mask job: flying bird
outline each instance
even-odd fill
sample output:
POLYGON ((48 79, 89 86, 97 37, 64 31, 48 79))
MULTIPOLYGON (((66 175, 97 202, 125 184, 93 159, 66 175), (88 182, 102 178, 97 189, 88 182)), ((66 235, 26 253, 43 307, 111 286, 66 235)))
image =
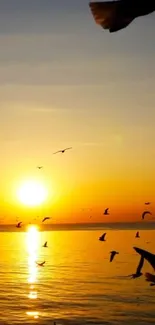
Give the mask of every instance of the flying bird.
POLYGON ((43 218, 42 222, 43 222, 50 219, 50 217, 47 217, 43 218))
POLYGON ((49 247, 47 245, 47 241, 46 241, 43 246, 44 247, 49 247))
POLYGON ((72 147, 68 147, 68 148, 63 149, 53 153, 54 154, 61 153, 65 153, 66 150, 68 150, 72 149, 72 147))
POLYGON ((110 257, 110 262, 112 262, 116 254, 120 254, 119 253, 115 251, 111 251, 110 254, 111 254, 110 257))
POLYGON ((140 238, 139 233, 139 231, 138 230, 136 234, 135 237, 136 238, 140 238))
POLYGON ((40 263, 38 262, 35 263, 39 266, 44 266, 45 262, 44 260, 43 262, 40 263))
POLYGON ((106 233, 103 234, 103 235, 99 237, 100 242, 101 241, 105 241, 105 239, 106 233))
POLYGON ((107 29, 111 33, 118 31, 126 27, 136 18, 140 16, 144 16, 149 14, 155 11, 155 1, 151 0, 118 0, 120 1, 116 1, 94 2, 90 2, 89 5, 91 11, 96 24, 100 25, 103 29, 107 29))
POLYGON ((103 214, 105 215, 109 215, 108 211, 109 209, 110 208, 106 208, 103 214))
POLYGON ((150 263, 154 270, 155 272, 155 255, 145 250, 135 247, 133 247, 137 253, 138 253, 145 259, 150 263))
POLYGON ((150 273, 145 273, 146 281, 151 282, 150 285, 150 286, 154 286, 155 284, 155 275, 154 275, 150 273))
POLYGON ((131 275, 133 277, 131 278, 136 278, 140 277, 143 273, 141 271, 142 268, 144 263, 144 258, 145 257, 141 256, 140 261, 137 268, 136 273, 131 275))
POLYGON ((152 215, 153 214, 149 211, 144 211, 142 214, 142 219, 144 219, 145 215, 148 214, 152 215))
POLYGON ((17 228, 21 228, 21 226, 22 222, 18 222, 16 226, 17 228))
POLYGON ((145 202, 145 205, 150 205, 152 203, 150 202, 145 202))
POLYGON ((37 166, 38 169, 42 169, 44 167, 42 166, 37 166))

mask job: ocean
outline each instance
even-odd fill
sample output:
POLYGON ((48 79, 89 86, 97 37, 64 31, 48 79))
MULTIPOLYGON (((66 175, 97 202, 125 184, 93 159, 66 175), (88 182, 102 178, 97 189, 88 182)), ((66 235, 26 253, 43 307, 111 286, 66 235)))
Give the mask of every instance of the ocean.
MULTIPOLYGON (((30 225, 24 229, 17 229, 1 226, 0 267, 0 325, 30 324, 47 325, 56 323, 58 325, 69 324, 81 325, 95 324, 126 325, 155 324, 155 287, 150 287, 144 276, 132 280, 128 275, 135 273, 139 260, 139 255, 134 251, 133 245, 155 253, 155 231, 146 225, 140 231, 140 239, 135 238, 135 233, 138 229, 137 225, 133 227, 117 225, 111 226, 75 226, 70 228, 66 226, 40 231, 38 226, 30 225), (109 261, 109 253, 112 249, 119 252, 111 264, 109 261), (98 238, 103 232, 107 233, 105 242, 100 242, 98 238), (45 262, 44 266, 38 266, 36 262, 45 262), (48 248, 42 247, 47 240, 48 248)), ((151 267, 146 261, 142 272, 153 272, 151 267)))

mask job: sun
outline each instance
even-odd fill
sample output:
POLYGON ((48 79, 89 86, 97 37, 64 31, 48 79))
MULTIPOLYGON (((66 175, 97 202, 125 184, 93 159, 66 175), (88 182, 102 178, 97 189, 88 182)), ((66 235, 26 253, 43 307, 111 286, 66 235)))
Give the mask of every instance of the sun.
POLYGON ((37 206, 41 204, 46 200, 47 196, 47 191, 45 187, 40 183, 36 181, 30 180, 28 181, 24 181, 26 182, 22 183, 18 190, 17 195, 21 203, 22 203, 28 206, 37 206))

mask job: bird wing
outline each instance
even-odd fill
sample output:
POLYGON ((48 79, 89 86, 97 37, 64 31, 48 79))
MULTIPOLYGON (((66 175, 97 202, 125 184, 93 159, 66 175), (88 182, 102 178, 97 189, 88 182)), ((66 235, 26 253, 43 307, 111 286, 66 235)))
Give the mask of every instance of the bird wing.
POLYGON ((142 219, 144 219, 145 215, 148 214, 152 215, 153 214, 149 211, 144 211, 142 215, 142 219))
POLYGON ((150 282, 154 282, 155 284, 155 275, 154 275, 150 273, 145 273, 146 279, 146 281, 150 282))
POLYGON ((104 233, 101 237, 104 239, 106 235, 106 233, 104 233))
POLYGON ((21 222, 19 222, 18 225, 19 226, 23 223, 21 222))
POLYGON ((135 251, 145 258, 151 265, 155 271, 155 255, 145 250, 135 247, 134 246, 135 251))
POLYGON ((41 221, 43 222, 47 219, 45 218, 41 221))
POLYGON ((68 150, 73 148, 71 147, 67 147, 69 148, 65 148, 64 150, 68 150))
POLYGON ((63 151, 61 150, 58 151, 53 153, 54 154, 56 154, 63 151))
POLYGON ((116 252, 111 252, 110 261, 111 263, 114 258, 115 254, 115 253, 116 252))
POLYGON ((121 10, 120 6, 122 5, 122 1, 107 1, 105 2, 90 2, 89 5, 91 11, 96 24, 100 25, 103 29, 109 29, 110 32, 115 32, 129 25, 134 18, 132 17, 127 17, 122 15, 124 14, 121 14, 121 10))
POLYGON ((138 273, 139 274, 140 273, 144 263, 144 258, 145 257, 141 256, 137 269, 136 274, 138 273))

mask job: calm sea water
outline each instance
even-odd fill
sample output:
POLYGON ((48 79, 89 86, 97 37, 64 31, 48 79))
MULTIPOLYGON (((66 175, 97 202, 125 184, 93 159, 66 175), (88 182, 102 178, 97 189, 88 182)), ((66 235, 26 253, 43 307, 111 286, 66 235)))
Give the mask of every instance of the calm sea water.
MULTIPOLYGON (((1 243, 0 250, 1 254, 0 265, 0 324, 35 324, 44 325, 53 324, 54 320, 58 324, 126 324, 124 325, 133 324, 154 324, 155 320, 155 287, 150 287, 143 276, 137 279, 129 279, 128 275, 135 272, 137 265, 139 261, 139 257, 133 249, 134 245, 155 252, 155 230, 140 230, 141 239, 135 239, 135 230, 107 230, 107 242, 101 242, 97 239, 104 231, 104 229, 90 230, 66 231, 44 231, 40 232, 32 226, 25 232, 6 232, 4 231, 0 233, 1 243), (111 263, 109 261, 109 252, 114 249, 118 250, 120 254, 116 256, 115 260, 111 263), (45 260, 46 262, 44 267, 38 267, 34 261, 41 262, 45 260), (48 248, 41 247, 48 240, 48 248)), ((144 266, 144 271, 153 271, 147 261, 144 266)))

